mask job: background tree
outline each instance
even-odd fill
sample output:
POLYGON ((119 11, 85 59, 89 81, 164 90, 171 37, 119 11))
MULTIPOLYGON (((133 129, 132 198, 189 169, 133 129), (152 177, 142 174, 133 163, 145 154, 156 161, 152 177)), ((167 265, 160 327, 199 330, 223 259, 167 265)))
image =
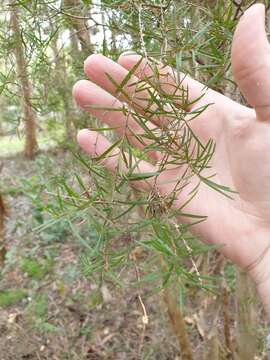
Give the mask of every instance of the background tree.
POLYGON ((22 99, 22 109, 23 119, 25 126, 25 145, 24 152, 26 157, 32 159, 34 156, 37 149, 36 128, 36 120, 35 113, 32 106, 31 101, 32 95, 31 84, 29 78, 27 67, 27 61, 25 55, 24 47, 22 41, 20 24, 19 23, 19 11, 18 6, 16 1, 12 3, 10 13, 10 25, 12 30, 13 44, 13 49, 16 60, 17 77, 20 84, 22 99))
POLYGON ((87 10, 87 7, 79 0, 63 0, 62 12, 65 18, 68 28, 69 28, 74 39, 72 40, 76 50, 79 48, 76 41, 78 41, 80 45, 81 51, 85 57, 93 53, 93 49, 90 38, 90 33, 88 21, 90 17, 90 12, 91 10, 89 6, 87 10))

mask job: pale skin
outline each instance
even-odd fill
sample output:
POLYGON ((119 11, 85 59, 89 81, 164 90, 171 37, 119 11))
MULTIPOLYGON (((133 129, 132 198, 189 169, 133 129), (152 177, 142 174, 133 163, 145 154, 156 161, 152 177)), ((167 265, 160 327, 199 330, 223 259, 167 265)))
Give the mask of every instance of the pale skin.
MULTIPOLYGON (((220 245, 220 251, 229 259, 242 268, 247 270, 256 283, 258 292, 270 317, 270 48, 265 31, 265 7, 261 4, 256 4, 247 10, 239 21, 233 39, 231 60, 234 79, 250 107, 245 107, 191 79, 183 75, 183 85, 188 88, 190 102, 204 94, 200 101, 190 106, 189 111, 204 104, 213 104, 192 122, 193 130, 203 142, 211 138, 216 142, 216 151, 211 163, 216 182, 228 186, 238 192, 232 201, 202 183, 198 193, 184 210, 193 214, 207 215, 207 219, 190 229, 205 242, 220 245)), ((134 98, 134 83, 151 75, 151 69, 146 60, 135 54, 123 54, 116 63, 101 55, 92 55, 85 61, 85 73, 89 80, 82 80, 76 83, 73 90, 74 98, 80 106, 110 126, 116 128, 119 136, 128 136, 132 145, 140 147, 140 143, 132 136, 132 132, 142 133, 135 120, 129 116, 128 121, 123 113, 92 108, 88 105, 120 108, 123 100, 106 74, 108 73, 120 83, 127 73, 140 61, 133 77, 124 89, 134 98)), ((91 130, 83 129, 78 134, 78 143, 86 153, 94 157, 103 153, 111 144, 104 136, 91 130)), ((162 196, 166 196, 172 191, 182 169, 178 167, 165 170, 154 182, 162 196)), ((160 65, 160 75, 166 78, 161 91, 169 93, 173 89, 175 78, 173 69, 160 65)), ((165 154, 149 152, 150 162, 141 161, 137 170, 144 172, 155 171, 159 159, 165 154)), ((119 161, 119 152, 115 149, 110 157, 102 164, 111 171, 116 171, 119 161)), ((178 192, 173 207, 177 209, 184 201, 195 183, 191 184, 183 190, 178 192)), ((147 103, 147 93, 144 101, 140 93, 140 99, 135 99, 130 105, 143 113, 143 108, 147 103)), ((136 188, 149 192, 154 183, 149 180, 135 183, 136 188)), ((166 119, 155 118, 151 119, 153 127, 166 124, 166 119)), ((181 107, 180 98, 177 105, 181 107)), ((189 221, 183 218, 179 221, 189 221)))

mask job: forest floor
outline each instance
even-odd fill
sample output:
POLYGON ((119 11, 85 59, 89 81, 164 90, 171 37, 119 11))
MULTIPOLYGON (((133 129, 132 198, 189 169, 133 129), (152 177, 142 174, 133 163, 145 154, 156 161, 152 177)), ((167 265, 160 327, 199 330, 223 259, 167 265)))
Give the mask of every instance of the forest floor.
MULTIPOLYGON (((64 168, 70 161, 70 154, 61 151, 57 153, 42 154, 33 162, 25 160, 20 156, 0 160, 3 166, 1 174, 1 187, 4 191, 8 210, 6 225, 6 241, 7 253, 0 274, 0 360, 35 359, 91 359, 95 360, 104 359, 126 360, 131 359, 177 359, 178 346, 172 332, 167 326, 167 316, 158 294, 145 300, 150 321, 144 338, 142 341, 142 312, 136 297, 136 289, 122 290, 105 283, 100 289, 91 279, 87 279, 81 274, 78 259, 81 252, 81 245, 77 243, 63 225, 40 233, 33 231, 37 220, 42 214, 42 206, 39 202, 39 191, 40 174, 46 174, 48 163, 54 168, 64 168), (138 358, 138 351, 142 352, 138 358)), ((136 274, 129 272, 125 277, 128 284, 136 274)))
MULTIPOLYGON (((1 190, 4 194, 8 209, 8 215, 6 223, 6 248, 5 261, 0 264, 0 360, 34 359, 111 360, 133 360, 138 359, 177 360, 181 359, 177 340, 170 325, 166 309, 159 292, 149 295, 149 289, 144 287, 141 294, 150 320, 143 333, 142 310, 138 300, 136 287, 129 286, 137 276, 134 271, 126 272, 125 281, 126 287, 117 287, 108 282, 98 287, 95 282, 81 274, 78 259, 82 251, 81 246, 67 229, 64 222, 40 232, 33 230, 44 214, 41 199, 44 195, 39 183, 49 181, 50 175, 57 169, 64 169, 68 172, 72 162, 70 153, 60 150, 40 154, 35 161, 30 162, 19 156, 1 159, 2 167, 0 183, 1 190)), ((201 308, 197 305, 187 311, 185 321, 195 353, 194 359, 202 359, 201 351, 203 339, 202 331, 195 320, 201 308)), ((264 338, 265 332, 263 323, 258 335, 264 338)), ((267 359, 264 355, 256 359, 267 359)), ((218 324, 222 324, 222 319, 218 319, 218 324)))

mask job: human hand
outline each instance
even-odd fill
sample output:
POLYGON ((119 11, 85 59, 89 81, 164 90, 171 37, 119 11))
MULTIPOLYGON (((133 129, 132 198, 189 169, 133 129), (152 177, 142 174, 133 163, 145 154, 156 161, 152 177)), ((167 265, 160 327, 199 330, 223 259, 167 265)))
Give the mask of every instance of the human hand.
MULTIPOLYGON (((211 162, 211 171, 216 174, 214 182, 229 187, 237 192, 231 200, 202 183, 196 195, 186 207, 185 212, 208 216, 206 220, 190 228, 206 242, 221 245, 220 251, 231 260, 243 268, 247 269, 255 280, 266 306, 270 309, 270 229, 270 60, 270 49, 265 32, 264 21, 264 5, 256 4, 247 10, 240 20, 234 35, 232 47, 232 62, 233 76, 246 100, 252 108, 245 107, 210 89, 189 77, 182 74, 182 85, 188 89, 189 103, 188 112, 207 104, 212 104, 196 118, 189 123, 193 131, 200 140, 205 143, 211 138, 216 142, 216 150, 211 162)), ((128 136, 130 143, 137 147, 143 146, 133 134, 144 132, 131 115, 126 116, 122 111, 102 110, 102 108, 123 109, 123 101, 128 102, 127 98, 119 93, 107 73, 119 84, 127 75, 128 71, 138 64, 134 74, 124 87, 129 99, 129 106, 135 107, 140 113, 144 113, 149 102, 147 91, 136 98, 134 84, 143 79, 147 81, 152 75, 152 68, 147 61, 138 55, 129 55, 123 54, 116 63, 101 55, 92 55, 85 61, 85 73, 90 80, 81 80, 74 85, 73 94, 78 104, 108 125, 117 129, 118 136, 128 136)), ((155 186, 163 197, 172 192, 183 170, 178 166, 169 166, 154 180, 135 182, 136 187, 145 191, 151 191, 151 187, 155 186)), ((78 132, 78 143, 90 156, 98 156, 111 146, 110 142, 99 133, 85 129, 78 132)), ((171 68, 158 64, 159 76, 161 80, 161 93, 171 94, 177 86, 175 82, 175 71, 171 68)), ((139 161, 138 172, 155 172, 160 159, 164 155, 152 150, 149 155, 153 162, 139 161)), ((193 179, 186 187, 177 192, 173 206, 176 210, 185 202, 191 190, 197 185, 193 179)), ((103 163, 111 171, 116 171, 119 160, 119 151, 115 150, 103 163)), ((165 127, 167 119, 154 116, 146 123, 150 128, 165 127)), ((177 107, 183 105, 179 95, 177 107)), ((188 221, 185 217, 180 221, 188 221)))

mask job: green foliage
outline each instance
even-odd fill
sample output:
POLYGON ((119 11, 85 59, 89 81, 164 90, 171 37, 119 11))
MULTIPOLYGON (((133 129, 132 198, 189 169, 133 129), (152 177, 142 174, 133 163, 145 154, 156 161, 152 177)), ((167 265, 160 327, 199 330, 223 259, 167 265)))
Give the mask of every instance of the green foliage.
POLYGON ((26 311, 28 319, 39 332, 47 334, 48 333, 56 333, 59 331, 58 327, 48 321, 48 300, 46 295, 45 294, 42 294, 35 296, 31 301, 27 307, 26 311))
MULTIPOLYGON (((70 173, 59 173, 52 163, 41 156, 36 161, 37 175, 21 181, 20 189, 30 199, 33 206, 33 227, 38 231, 44 243, 63 241, 70 232, 82 249, 81 261, 83 274, 103 279, 105 275, 116 281, 118 271, 122 268, 135 266, 130 256, 138 246, 143 248, 152 266, 150 273, 157 274, 158 262, 157 258, 161 256, 166 263, 161 280, 163 284, 169 281, 201 285, 205 274, 200 274, 193 268, 198 256, 211 248, 204 245, 190 235, 190 227, 182 225, 176 226, 178 216, 187 217, 192 224, 205 220, 204 214, 197 215, 186 213, 185 208, 196 195, 201 185, 208 186, 228 197, 232 197, 232 189, 216 184, 209 164, 215 152, 215 144, 211 138, 204 144, 193 132, 190 125, 210 104, 204 107, 198 106, 187 118, 185 109, 189 107, 188 94, 179 80, 174 95, 163 94, 159 96, 161 85, 155 60, 159 60, 176 68, 178 81, 183 70, 222 92, 233 85, 230 68, 230 49, 233 31, 240 15, 249 2, 239 6, 232 2, 220 1, 213 4, 174 0, 138 2, 105 0, 97 4, 87 1, 78 2, 77 6, 70 7, 53 0, 48 3, 42 0, 15 3, 20 13, 21 35, 12 37, 6 22, 1 23, 1 38, 5 40, 5 46, 1 50, 4 56, 9 48, 6 64, 1 65, 2 92, 5 96, 5 110, 2 121, 6 125, 10 118, 18 118, 20 94, 14 74, 14 58, 11 51, 16 45, 16 41, 22 41, 27 62, 28 72, 33 88, 32 104, 39 117, 41 130, 59 143, 63 143, 66 136, 70 139, 75 128, 84 125, 110 136, 112 130, 101 125, 92 119, 88 120, 73 108, 70 91, 75 80, 83 75, 82 57, 86 56, 81 34, 77 32, 73 14, 91 19, 91 37, 98 35, 99 39, 90 49, 100 51, 116 60, 121 51, 131 49, 147 57, 154 73, 153 77, 140 82, 136 86, 136 98, 146 91, 150 99, 146 112, 143 116, 137 107, 120 109, 126 116, 128 110, 146 134, 137 136, 137 140, 144 145, 143 151, 134 149, 126 138, 114 139, 112 146, 100 156, 90 160, 74 151, 74 163, 77 169, 70 173), (142 193, 135 194, 128 186, 139 180, 153 180, 164 171, 168 165, 187 167, 170 196, 163 198, 154 192, 148 196, 142 193), (171 160, 163 159, 157 172, 137 174, 136 169, 140 160, 147 159, 150 151, 167 152, 171 160), (196 184, 177 213, 169 211, 177 190, 185 188, 192 181, 196 184), (102 167, 102 162, 117 148, 121 149, 117 175, 111 176, 102 167), (157 115, 167 117, 170 121, 167 131, 149 130, 147 122, 157 115), (172 134, 177 130, 181 135, 177 147, 172 134), (184 105, 181 109, 175 105, 180 96, 184 105), (96 11, 102 15, 101 19, 90 14, 90 10, 96 11), (137 209, 145 214, 145 219, 138 218, 137 209)), ((119 85, 109 74, 108 79, 117 89, 118 94, 128 102, 132 102, 125 89, 135 71, 136 65, 119 85)), ((24 265, 31 276, 42 276, 41 266, 31 259, 27 259, 24 265)))
POLYGON ((45 322, 41 320, 38 320, 36 324, 36 328, 40 331, 44 333, 49 333, 53 334, 59 332, 59 328, 56 326, 48 322, 45 322))
POLYGON ((17 288, 16 289, 12 289, 0 290, 0 307, 8 307, 14 305, 18 303, 26 297, 27 297, 27 291, 23 289, 17 288))
POLYGON ((27 307, 27 312, 32 316, 43 319, 46 318, 48 311, 48 301, 47 297, 43 294, 39 294, 41 295, 37 295, 34 299, 33 298, 27 307))
POLYGON ((90 309, 94 309, 98 307, 97 306, 103 303, 102 293, 101 293, 100 289, 96 289, 90 292, 89 300, 88 305, 90 309))
MULTIPOLYGON (((53 191, 54 185, 52 175, 56 175, 55 169, 55 165, 51 159, 44 155, 40 155, 35 161, 36 175, 27 178, 21 179, 17 190, 24 194, 29 200, 31 204, 33 222, 31 224, 33 228, 42 225, 48 221, 48 213, 50 212, 54 213, 60 210, 58 203, 54 197, 49 197, 47 193, 53 191)), ((64 241, 69 232, 68 221, 61 217, 58 222, 55 222, 45 229, 40 234, 41 239, 46 243, 61 241, 64 241)), ((60 166, 58 171, 61 171, 60 166)))
MULTIPOLYGON (((155 259, 157 254, 161 256, 165 262, 162 279, 163 286, 170 280, 183 284, 196 285, 203 288, 202 281, 206 276, 197 271, 194 260, 197 256, 210 249, 191 236, 187 225, 176 226, 179 215, 191 218, 194 224, 204 220, 204 216, 185 213, 185 207, 195 196, 201 183, 205 184, 227 196, 230 191, 228 187, 221 187, 212 180, 212 174, 205 176, 205 169, 210 170, 209 163, 214 153, 215 147, 211 138, 205 145, 198 139, 191 129, 190 124, 206 108, 200 108, 191 113, 191 119, 187 121, 183 109, 179 109, 175 105, 177 95, 164 95, 164 99, 160 100, 155 90, 144 84, 138 84, 136 96, 140 97, 140 92, 147 88, 150 98, 148 107, 149 117, 157 114, 170 118, 171 122, 166 130, 161 132, 147 127, 148 119, 135 107, 130 111, 140 127, 145 130, 146 135, 137 135, 137 140, 144 144, 144 148, 140 153, 140 158, 148 157, 149 151, 155 151, 170 154, 170 160, 165 159, 161 162, 158 171, 153 173, 136 173, 139 159, 135 160, 133 150, 127 139, 121 138, 116 141, 101 155, 91 160, 87 160, 84 156, 75 154, 76 158, 91 177, 91 183, 82 176, 76 174, 72 184, 63 177, 56 179, 57 190, 55 197, 59 203, 52 214, 58 219, 62 217, 68 220, 74 234, 88 250, 81 258, 82 270, 85 275, 100 274, 102 279, 107 277, 116 280, 116 274, 121 268, 134 266, 130 256, 138 245, 147 248, 149 257, 155 259), (152 198, 142 193, 135 199, 132 190, 128 190, 129 183, 140 180, 154 179, 163 172, 167 165, 187 167, 176 184, 170 196, 163 198, 157 194, 152 194, 152 198), (120 158, 117 175, 109 176, 100 165, 105 158, 109 156, 116 147, 120 149, 120 158), (175 198, 177 192, 191 182, 195 178, 195 185, 185 203, 175 212, 170 212, 170 207, 175 198), (94 236, 95 243, 86 235, 80 235, 78 230, 72 223, 87 223, 94 236), (144 220, 137 217, 135 210, 142 206, 147 216, 144 220), (176 128, 181 133, 180 144, 176 144, 173 134, 176 128), (124 245, 117 244, 117 239, 122 238, 126 235, 131 240, 124 245), (91 211, 91 218, 88 217, 88 211, 91 211), (138 237, 138 233, 143 234, 142 238, 138 237), (152 143, 145 144, 146 139, 152 143), (150 110, 154 106, 154 114, 150 110), (122 171, 123 166, 128 170, 122 171)), ((109 80, 118 88, 118 93, 129 100, 124 88, 134 72, 135 67, 127 75, 121 84, 117 84, 110 76, 109 80)), ((184 103, 188 106, 187 94, 180 85, 176 90, 180 93, 184 103)), ((108 129, 99 128, 98 131, 107 131, 108 129)), ((150 271, 155 271, 158 262, 150 271)), ((156 73, 154 61, 152 70, 156 73)), ((45 226, 40 225, 40 229, 44 230, 45 226)), ((149 80, 150 84, 154 82, 153 78, 149 80)), ((125 108, 119 110, 125 112, 125 108)))
POLYGON ((236 284, 236 270, 233 264, 229 263, 227 263, 224 270, 224 274, 226 279, 226 281, 231 290, 235 290, 236 284))
POLYGON ((34 260, 36 259, 23 258, 21 262, 21 270, 25 273, 30 277, 34 279, 39 280, 43 279, 50 271, 52 267, 52 263, 51 259, 42 259, 34 260))

